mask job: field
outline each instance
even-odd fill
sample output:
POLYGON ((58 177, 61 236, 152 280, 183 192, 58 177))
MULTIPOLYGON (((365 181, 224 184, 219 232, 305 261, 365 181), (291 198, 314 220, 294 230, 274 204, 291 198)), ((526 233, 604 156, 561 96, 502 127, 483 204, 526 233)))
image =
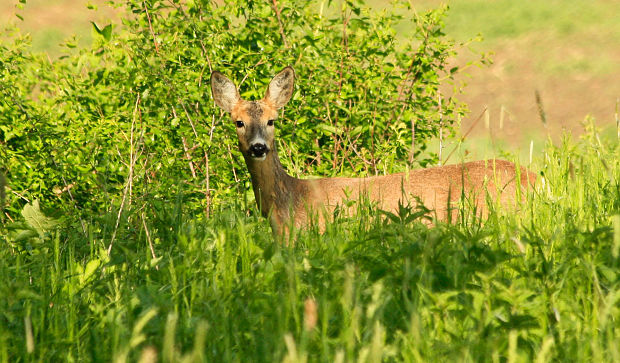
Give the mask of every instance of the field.
MULTIPOLYGON (((539 179, 515 210, 489 202, 490 215, 483 221, 465 204, 457 221, 425 224, 417 210, 404 206, 398 214, 385 213, 362 201, 352 201, 356 215, 338 214, 323 234, 313 227, 300 232, 286 244, 274 243, 268 222, 257 213, 245 166, 237 151, 232 122, 214 107, 204 86, 211 64, 244 81, 243 97, 260 94, 273 73, 262 61, 295 62, 297 72, 312 79, 299 79, 295 97, 277 121, 283 164, 292 175, 347 175, 399 170, 437 161, 438 123, 463 116, 457 104, 434 102, 441 84, 431 80, 459 58, 436 64, 448 43, 438 36, 425 54, 416 47, 429 83, 410 83, 418 103, 379 103, 376 107, 419 107, 433 117, 418 126, 418 163, 405 164, 412 140, 407 123, 392 122, 394 118, 364 118, 374 113, 363 90, 400 97, 403 83, 373 80, 374 74, 350 70, 350 86, 336 96, 332 82, 345 56, 375 72, 404 53, 389 53, 372 45, 392 34, 385 18, 358 21, 347 39, 321 18, 311 17, 314 37, 283 31, 269 5, 256 4, 240 31, 221 14, 242 14, 248 3, 236 0, 206 21, 198 12, 144 11, 144 1, 132 1, 135 19, 126 21, 127 31, 103 27, 123 10, 85 14, 57 0, 57 17, 97 20, 100 28, 68 47, 54 47, 69 31, 63 27, 47 41, 29 43, 18 37, 0 37, 0 176, 7 175, 6 195, 0 202, 0 363, 29 361, 128 362, 395 362, 566 362, 620 362, 620 142, 614 119, 618 49, 603 46, 617 41, 620 33, 614 20, 615 2, 556 4, 525 1, 520 8, 509 2, 454 2, 444 31, 464 41, 479 31, 489 34, 481 50, 498 49, 494 66, 471 70, 471 84, 463 96, 473 110, 460 134, 473 124, 485 103, 492 112, 463 143, 451 138, 446 150, 458 147, 450 162, 484 156, 508 158, 534 171, 539 179), (566 19, 581 11, 581 22, 552 21, 545 33, 558 50, 534 37, 535 24, 554 14, 566 19), (599 56, 557 60, 569 37, 575 49, 599 51, 599 56), (523 101, 533 89, 540 89, 547 117, 546 127, 540 120, 534 99, 523 101), (518 71, 525 56, 513 41, 546 56, 518 71), (305 44, 306 58, 285 47, 286 39, 305 44), (552 102, 556 89, 584 102, 552 102), (586 77, 568 89, 559 80, 586 77), (508 12, 513 22, 488 20, 508 12), (502 129, 497 118, 502 105, 507 110, 502 129), (590 29, 602 43, 592 43, 584 29, 590 29), (489 135, 489 147, 474 145, 489 135), (535 88, 519 77, 544 84, 535 88), (571 132, 560 136, 561 121, 571 132), (359 62, 349 47, 362 54, 359 62), (591 111, 600 122, 583 115, 591 111)), ((439 27, 433 11, 415 34, 439 27)), ((24 26, 41 33, 56 17, 41 24, 29 23, 26 10, 24 26)), ((303 14, 289 13, 288 21, 305 26, 303 14)), ((45 14, 44 2, 32 0, 26 5, 45 14)), ((74 30, 88 35, 93 26, 81 23, 74 30)), ((420 9, 437 5, 426 0, 420 9)))

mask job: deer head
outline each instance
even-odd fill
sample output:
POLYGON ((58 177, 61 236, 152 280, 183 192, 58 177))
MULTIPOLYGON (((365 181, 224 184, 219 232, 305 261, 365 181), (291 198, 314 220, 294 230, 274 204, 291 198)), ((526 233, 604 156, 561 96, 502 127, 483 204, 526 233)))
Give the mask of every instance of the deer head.
POLYGON ((274 151, 274 123, 278 116, 278 109, 282 108, 290 99, 293 94, 295 73, 292 67, 286 67, 272 79, 262 100, 248 101, 241 99, 238 90, 234 83, 221 73, 216 71, 211 74, 211 87, 214 100, 217 105, 230 114, 235 123, 240 149, 246 159, 258 162, 265 160, 268 154, 274 151))

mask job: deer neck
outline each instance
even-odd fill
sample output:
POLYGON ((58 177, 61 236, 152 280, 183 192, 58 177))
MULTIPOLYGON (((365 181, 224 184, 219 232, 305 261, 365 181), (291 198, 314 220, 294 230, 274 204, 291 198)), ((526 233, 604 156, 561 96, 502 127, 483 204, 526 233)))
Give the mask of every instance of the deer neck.
POLYGON ((276 223, 281 223, 288 219, 291 208, 294 208, 296 203, 300 196, 297 192, 299 180, 288 175, 282 166, 279 159, 276 149, 275 148, 267 155, 265 160, 261 161, 256 160, 249 156, 244 155, 245 161, 251 176, 253 189, 257 203, 262 215, 266 217, 276 218, 276 223))

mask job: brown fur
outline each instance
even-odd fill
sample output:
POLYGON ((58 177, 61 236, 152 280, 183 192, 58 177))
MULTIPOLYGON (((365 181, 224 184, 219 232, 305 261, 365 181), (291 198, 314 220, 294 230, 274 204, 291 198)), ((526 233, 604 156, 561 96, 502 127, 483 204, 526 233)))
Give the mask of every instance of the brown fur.
POLYGON ((240 150, 243 154, 251 176, 254 193, 261 213, 269 219, 275 235, 285 233, 291 223, 301 228, 309 224, 312 212, 318 214, 320 229, 325 225, 324 215, 328 216, 345 200, 357 200, 365 195, 380 208, 394 213, 400 204, 415 206, 417 198, 441 220, 453 219, 457 217, 458 204, 463 198, 473 204, 483 216, 487 213, 486 195, 506 206, 514 203, 517 195, 517 188, 524 190, 535 182, 536 176, 524 168, 520 169, 520 180, 516 183, 517 171, 515 164, 502 160, 475 161, 461 164, 415 170, 411 172, 364 178, 329 178, 306 180, 291 177, 283 169, 275 149, 274 130, 267 122, 277 118, 277 109, 286 104, 292 95, 294 76, 292 68, 288 67, 274 77, 263 100, 247 102, 241 99, 230 90, 235 85, 220 73, 214 71, 211 82, 214 99, 219 106, 230 111, 233 121, 243 121, 244 126, 237 129, 240 150), (249 142, 258 135, 267 143, 268 151, 263 161, 251 156, 249 142))

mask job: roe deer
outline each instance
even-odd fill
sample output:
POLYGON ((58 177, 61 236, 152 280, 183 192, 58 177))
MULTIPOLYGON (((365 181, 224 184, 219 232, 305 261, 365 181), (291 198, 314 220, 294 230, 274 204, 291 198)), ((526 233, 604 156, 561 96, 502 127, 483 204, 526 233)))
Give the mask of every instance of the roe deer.
POLYGON ((305 180, 289 176, 283 168, 278 157, 274 140, 274 122, 278 116, 278 110, 288 102, 293 94, 295 73, 292 67, 286 67, 272 79, 262 100, 254 101, 242 100, 234 83, 218 71, 211 74, 211 87, 214 100, 217 105, 230 114, 236 125, 239 147, 249 170, 256 200, 262 215, 269 218, 275 236, 287 233, 290 222, 297 227, 304 227, 309 223, 313 212, 318 212, 320 228, 324 227, 324 214, 330 212, 345 200, 358 198, 364 195, 385 211, 398 211, 399 203, 405 204, 415 198, 423 203, 425 207, 435 212, 438 219, 443 220, 451 218, 455 208, 451 203, 457 203, 464 195, 468 195, 482 213, 486 213, 486 191, 493 198, 499 197, 502 204, 508 204, 515 201, 516 187, 526 187, 535 180, 535 175, 523 168, 517 173, 515 164, 502 160, 477 161, 456 165, 436 167, 389 175, 360 178, 329 178, 305 180), (520 180, 515 182, 518 174, 520 180))

